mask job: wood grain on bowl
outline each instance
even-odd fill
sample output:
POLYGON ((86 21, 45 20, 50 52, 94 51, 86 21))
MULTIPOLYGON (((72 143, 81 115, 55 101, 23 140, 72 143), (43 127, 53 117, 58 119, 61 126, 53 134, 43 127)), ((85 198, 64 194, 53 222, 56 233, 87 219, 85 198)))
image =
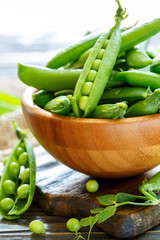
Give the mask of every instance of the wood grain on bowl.
POLYGON ((51 155, 64 164, 73 169, 91 176, 107 178, 121 178, 133 176, 147 171, 157 166, 160 162, 160 114, 151 115, 139 117, 120 119, 113 120, 107 119, 102 119, 76 118, 57 115, 44 110, 35 105, 32 100, 32 95, 35 89, 28 87, 22 97, 22 106, 25 118, 31 131, 38 141, 51 155))

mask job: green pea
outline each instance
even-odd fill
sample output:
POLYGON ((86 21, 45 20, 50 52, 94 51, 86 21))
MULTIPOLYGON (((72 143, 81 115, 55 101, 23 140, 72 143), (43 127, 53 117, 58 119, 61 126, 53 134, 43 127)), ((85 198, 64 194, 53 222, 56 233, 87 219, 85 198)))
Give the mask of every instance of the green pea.
POLYGON ((9 165, 9 172, 13 177, 17 177, 19 175, 20 169, 20 165, 16 162, 11 162, 9 165))
POLYGON ((23 183, 29 183, 30 177, 30 170, 31 169, 27 168, 21 173, 20 178, 22 182, 23 183))
POLYGON ((105 51, 105 49, 100 49, 100 51, 98 53, 97 57, 98 59, 102 59, 105 51))
POLYGON ((104 42, 103 47, 105 50, 108 45, 109 41, 108 39, 104 42))
POLYGON ((87 105, 88 101, 88 96, 81 96, 79 100, 79 108, 84 111, 87 105))
POLYGON ((27 166, 28 160, 28 156, 27 152, 22 152, 24 153, 21 153, 18 159, 19 164, 23 166, 27 166))
POLYGON ((42 221, 38 220, 32 220, 34 221, 30 222, 29 227, 30 231, 36 234, 44 233, 45 231, 44 223, 42 221))
POLYGON ((81 92, 82 90, 82 95, 90 96, 88 95, 90 94, 93 84, 92 82, 85 82, 83 85, 82 89, 81 92))
POLYGON ((0 203, 1 208, 5 211, 8 212, 10 211, 14 204, 14 203, 13 199, 9 198, 3 198, 0 203))
POLYGON ((94 70, 90 70, 87 76, 86 81, 93 82, 95 80, 97 72, 94 70))
POLYGON ((101 63, 101 60, 99 59, 95 59, 92 65, 92 69, 98 71, 99 67, 101 63))
POLYGON ((3 186, 5 193, 10 194, 15 194, 16 189, 16 185, 14 181, 8 179, 3 182, 3 186))
POLYGON ((30 188, 28 184, 22 184, 24 185, 20 185, 17 190, 17 193, 18 197, 23 199, 27 198, 29 194, 29 190, 30 188))
POLYGON ((19 146, 16 151, 16 157, 18 158, 20 155, 21 154, 25 151, 24 150, 23 148, 19 146))
POLYGON ((80 225, 80 221, 79 220, 75 218, 72 218, 68 220, 66 224, 68 230, 72 232, 78 232, 81 226, 80 225))
POLYGON ((99 185, 97 181, 95 180, 89 180, 86 184, 86 190, 91 193, 94 193, 98 191, 99 187, 99 185))

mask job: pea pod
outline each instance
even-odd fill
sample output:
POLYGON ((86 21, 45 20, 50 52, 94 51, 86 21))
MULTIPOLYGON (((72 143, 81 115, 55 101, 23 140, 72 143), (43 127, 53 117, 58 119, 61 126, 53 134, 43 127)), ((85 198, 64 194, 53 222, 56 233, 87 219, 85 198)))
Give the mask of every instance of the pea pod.
MULTIPOLYGON (((20 214, 21 214, 27 210, 32 202, 34 194, 35 188, 35 179, 36 171, 35 158, 33 150, 30 144, 30 143, 26 137, 26 132, 24 132, 18 128, 15 125, 17 135, 20 139, 19 143, 17 145, 13 150, 8 159, 5 165, 4 171, 3 171, 0 184, 0 214, 5 218, 10 220, 18 218, 20 214), (26 167, 30 169, 29 174, 29 182, 27 185, 28 193, 26 190, 26 185, 25 187, 22 181, 22 184, 19 180, 19 177, 21 165, 19 162, 19 158, 21 154, 25 153, 24 152, 27 153, 27 157, 28 161, 27 162, 26 167), (21 151, 19 150, 23 148, 23 152, 21 151), (9 203, 9 208, 8 206, 9 203)), ((24 165, 22 169, 25 167, 24 165)))
POLYGON ((151 71, 134 70, 130 70, 128 71, 118 72, 118 73, 114 75, 112 79, 114 82, 117 81, 122 81, 132 86, 148 88, 149 86, 151 89, 152 90, 156 90, 154 89, 160 88, 160 75, 155 73, 149 72, 151 71))
MULTIPOLYGON (((38 66, 26 65, 18 63, 18 76, 21 81, 25 84, 34 88, 42 90, 55 92, 58 91, 62 91, 67 89, 72 91, 75 87, 77 81, 82 71, 81 69, 71 70, 61 70, 49 69, 42 67, 38 66)), ((106 87, 113 87, 122 85, 125 83, 122 81, 115 81, 111 80, 113 81, 108 81, 106 87)), ((111 74, 111 78, 114 78, 113 77, 117 72, 113 71, 111 74)))
POLYGON ((81 72, 81 70, 58 70, 45 68, 43 67, 35 66, 20 64, 19 62, 18 67, 18 76, 21 81, 27 85, 28 85, 41 90, 54 91, 52 92, 68 89, 73 89, 81 72))
POLYGON ((143 184, 138 187, 140 188, 138 188, 141 193, 145 195, 144 196, 151 198, 149 199, 157 200, 155 199, 159 200, 160 199, 160 195, 157 196, 155 192, 159 191, 160 189, 160 172, 157 172, 156 174, 152 176, 149 180, 145 179, 144 180, 142 183, 143 184))
POLYGON ((153 61, 146 53, 146 52, 140 49, 136 48, 133 48, 131 49, 127 51, 126 50, 125 56, 126 62, 129 66, 137 69, 146 67, 147 66, 154 62, 153 61))
MULTIPOLYGON (((80 55, 90 48, 92 48, 96 42, 103 32, 100 31, 100 32, 88 35, 88 36, 84 38, 80 41, 68 47, 64 50, 60 52, 49 61, 46 66, 50 68, 56 69, 76 60, 80 57, 80 55)), ((121 52, 125 51, 144 41, 149 38, 153 36, 160 31, 160 18, 156 18, 152 20, 153 21, 143 23, 142 25, 136 26, 122 33, 122 39, 121 52)))
POLYGON ((126 117, 132 117, 148 115, 154 114, 158 113, 160 105, 160 89, 156 89, 155 91, 144 100, 139 101, 128 108, 126 113, 125 116, 126 117))
POLYGON ((72 103, 71 102, 72 96, 70 95, 66 96, 59 96, 55 98, 54 98, 50 101, 44 106, 44 109, 53 113, 55 113, 61 115, 67 115, 70 111, 72 107, 72 103))
POLYGON ((117 1, 119 6, 116 17, 116 24, 111 32, 111 36, 109 41, 106 47, 106 41, 109 36, 108 32, 104 34, 102 34, 95 44, 87 59, 82 71, 75 88, 74 95, 72 102, 72 106, 74 114, 78 117, 82 116, 87 117, 94 109, 98 103, 101 97, 109 79, 113 68, 120 50, 121 40, 120 24, 124 13, 119 2, 117 1), (101 61, 97 56, 102 49, 103 51, 103 57, 101 61))
POLYGON ((48 102, 52 99, 54 98, 54 92, 42 90, 40 90, 36 92, 33 94, 33 99, 34 103, 40 107, 41 107, 43 108, 46 104, 48 102))
POLYGON ((151 94, 151 90, 149 89, 137 87, 120 87, 118 88, 114 88, 106 90, 104 92, 100 100, 100 104, 105 103, 115 103, 121 101, 127 101, 127 103, 132 104, 140 100, 147 98, 148 95, 151 94))
POLYGON ((95 108, 89 116, 91 118, 110 119, 114 119, 123 118, 125 114, 128 107, 129 106, 125 103, 127 102, 117 102, 119 103, 111 104, 104 104, 96 106, 95 108))
POLYGON ((150 65, 150 69, 152 72, 160 74, 160 56, 158 56, 153 59, 153 63, 150 65))

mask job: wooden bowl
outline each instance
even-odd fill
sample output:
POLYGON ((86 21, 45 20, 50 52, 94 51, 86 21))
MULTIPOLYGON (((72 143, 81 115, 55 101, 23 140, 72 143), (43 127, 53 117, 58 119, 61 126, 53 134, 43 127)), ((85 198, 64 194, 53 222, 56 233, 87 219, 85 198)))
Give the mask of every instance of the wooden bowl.
POLYGON ((122 119, 113 120, 99 119, 92 119, 76 118, 57 115, 44 110, 35 105, 32 100, 32 94, 36 90, 28 86, 22 97, 22 106, 25 118, 31 131, 40 144, 56 159, 62 163, 75 170, 94 177, 109 178, 125 178, 143 173, 157 166, 160 162, 160 114, 156 114, 152 115, 122 119))

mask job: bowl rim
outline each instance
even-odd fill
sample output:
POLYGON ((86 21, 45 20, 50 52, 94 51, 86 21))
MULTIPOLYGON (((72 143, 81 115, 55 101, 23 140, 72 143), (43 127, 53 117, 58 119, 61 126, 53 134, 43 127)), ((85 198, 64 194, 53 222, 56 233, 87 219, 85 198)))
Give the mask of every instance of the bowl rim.
POLYGON ((133 123, 151 121, 160 119, 160 114, 158 113, 149 115, 134 117, 118 119, 104 119, 86 118, 80 118, 76 117, 59 115, 45 110, 37 105, 33 102, 33 93, 37 91, 38 89, 28 86, 27 87, 22 94, 21 99, 22 110, 24 107, 28 108, 29 111, 33 112, 37 115, 42 115, 46 117, 55 119, 60 120, 65 120, 70 121, 74 119, 74 121, 86 123, 92 122, 107 124, 105 123, 111 124, 116 123, 120 124, 129 123, 133 123))

